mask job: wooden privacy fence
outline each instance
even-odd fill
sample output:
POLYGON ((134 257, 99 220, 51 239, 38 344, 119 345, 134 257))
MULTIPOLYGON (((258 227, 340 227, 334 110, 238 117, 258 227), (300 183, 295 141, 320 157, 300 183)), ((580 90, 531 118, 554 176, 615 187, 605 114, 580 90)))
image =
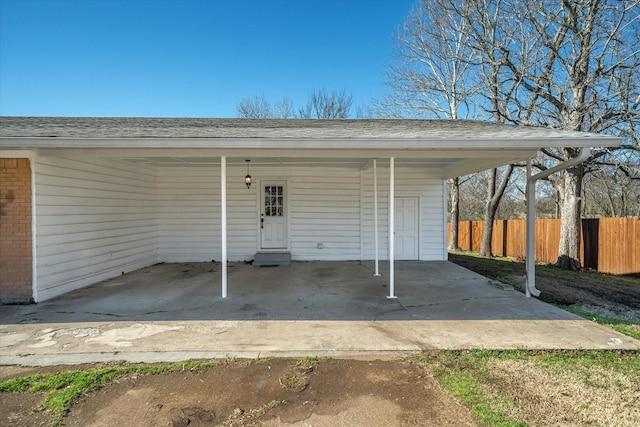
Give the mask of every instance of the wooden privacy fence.
MULTIPOLYGON (((583 219, 581 238, 581 263, 583 267, 605 273, 618 274, 627 274, 640 273, 640 217, 583 219)), ((526 220, 496 220, 494 222, 491 249, 492 255, 512 257, 519 260, 524 260, 526 252, 526 220)), ((560 219, 537 219, 536 224, 535 242, 536 252, 536 262, 545 263, 555 263, 558 256, 560 225, 560 219)), ((463 250, 480 251, 484 221, 463 221, 459 223, 458 240, 458 247, 463 250)), ((449 223, 449 234, 451 228, 449 223)))

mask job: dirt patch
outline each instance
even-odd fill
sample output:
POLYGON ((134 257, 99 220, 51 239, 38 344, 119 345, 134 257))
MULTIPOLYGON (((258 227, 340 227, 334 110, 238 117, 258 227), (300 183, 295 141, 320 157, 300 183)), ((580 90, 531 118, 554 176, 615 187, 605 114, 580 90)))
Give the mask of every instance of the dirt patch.
MULTIPOLYGON (((298 359, 273 359, 265 361, 246 363, 239 361, 223 366, 154 375, 129 374, 90 394, 74 405, 65 419, 64 426, 94 426, 132 425, 132 419, 139 427, 164 425, 173 426, 325 426, 348 425, 386 426, 393 425, 412 426, 475 425, 469 410, 459 404, 457 400, 441 389, 431 376, 429 369, 406 360, 376 360, 326 359, 312 367, 300 367, 298 359), (293 374, 298 375, 303 379, 304 387, 288 387, 283 378, 293 374)), ((10 425, 46 425, 51 419, 48 413, 32 411, 41 404, 44 396, 21 393, 3 393, 0 414, 0 423, 10 425)), ((25 374, 13 366, 8 376, 4 367, 0 369, 0 376, 11 377, 25 374)))
POLYGON ((0 424, 8 426, 48 426, 52 424, 56 418, 55 415, 40 408, 45 396, 41 393, 32 394, 26 393, 2 393, 0 396, 0 424))

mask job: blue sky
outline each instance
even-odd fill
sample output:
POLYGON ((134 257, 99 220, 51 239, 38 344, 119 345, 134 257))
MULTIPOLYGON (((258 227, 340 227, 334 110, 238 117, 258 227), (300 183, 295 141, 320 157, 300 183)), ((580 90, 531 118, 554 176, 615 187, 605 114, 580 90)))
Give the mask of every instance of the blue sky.
POLYGON ((244 98, 263 95, 273 102, 287 96, 293 99, 295 108, 302 107, 311 91, 324 88, 329 91, 345 89, 353 95, 354 104, 365 104, 373 97, 381 97, 385 90, 383 65, 389 63, 393 31, 402 24, 414 0, 164 0, 0 0, 0 115, 81 116, 235 117, 237 103, 244 98))

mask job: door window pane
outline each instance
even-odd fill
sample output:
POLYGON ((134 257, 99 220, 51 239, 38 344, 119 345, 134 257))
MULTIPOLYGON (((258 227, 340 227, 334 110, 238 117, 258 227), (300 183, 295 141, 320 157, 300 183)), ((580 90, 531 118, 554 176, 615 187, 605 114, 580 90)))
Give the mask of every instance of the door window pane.
POLYGON ((284 216, 284 201, 283 186, 265 186, 264 192, 265 196, 264 215, 267 216, 284 216))

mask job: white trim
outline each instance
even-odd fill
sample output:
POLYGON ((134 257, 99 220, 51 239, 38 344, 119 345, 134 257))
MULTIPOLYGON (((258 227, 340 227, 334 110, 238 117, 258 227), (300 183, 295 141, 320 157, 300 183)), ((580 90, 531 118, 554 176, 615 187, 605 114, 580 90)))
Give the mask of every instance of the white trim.
POLYGON ((290 181, 288 178, 277 177, 258 180, 260 186, 257 190, 257 202, 256 206, 257 212, 257 237, 256 248, 258 252, 276 252, 291 251, 291 213, 290 208, 292 204, 290 196, 290 181), (261 222, 264 199, 264 186, 271 184, 277 185, 284 184, 284 195, 285 199, 284 203, 284 207, 286 234, 286 238, 285 247, 279 248, 262 248, 262 233, 261 222))
POLYGON ((34 155, 33 151, 31 150, 27 150, 17 149, 15 150, 3 149, 1 150, 0 151, 0 158, 26 158, 33 159, 34 155))
POLYGON ((38 304, 37 269, 37 225, 36 221, 37 217, 36 212, 36 183, 35 162, 32 157, 29 159, 31 171, 31 192, 32 214, 31 234, 32 242, 32 297, 34 302, 38 304))
POLYGON ((292 248, 291 241, 291 208, 292 202, 290 190, 290 181, 289 177, 284 179, 280 179, 285 183, 285 205, 286 225, 287 229, 286 231, 287 235, 286 242, 286 246, 285 250, 291 252, 292 248))
POLYGON ((449 197, 448 192, 448 184, 447 180, 443 180, 443 199, 442 203, 443 215, 443 220, 444 226, 442 231, 443 233, 443 259, 448 261, 448 211, 449 213, 448 204, 449 197))
POLYGON ((227 298, 227 205, 226 170, 226 156, 221 156, 221 198, 221 227, 222 273, 221 282, 222 286, 221 295, 222 298, 227 298))
POLYGON ((165 148, 182 147, 186 148, 251 149, 268 149, 273 148, 296 149, 358 149, 359 151, 373 149, 387 149, 397 151, 408 149, 426 150, 441 149, 443 142, 453 149, 475 148, 502 149, 506 147, 513 148, 566 147, 619 146, 621 138, 598 134, 574 133, 558 130, 554 136, 544 135, 550 131, 544 128, 540 135, 524 135, 514 126, 509 136, 480 130, 470 130, 467 137, 452 137, 455 131, 441 131, 439 136, 427 137, 369 138, 365 137, 318 138, 260 137, 251 138, 237 137, 194 137, 118 137, 100 138, 78 137, 0 137, 0 147, 17 148, 107 148, 130 147, 165 148))
MULTIPOLYGON (((438 145, 430 148, 418 147, 414 148, 388 147, 369 147, 365 149, 354 147, 303 147, 283 148, 283 144, 266 147, 245 147, 235 146, 227 148, 221 148, 213 146, 200 146, 179 148, 175 145, 155 146, 117 145, 109 147, 93 146, 62 146, 38 147, 38 155, 43 156, 86 157, 88 152, 97 157, 114 157, 119 159, 157 157, 183 158, 204 157, 218 158, 223 155, 238 161, 247 157, 265 157, 284 160, 289 159, 313 159, 310 163, 316 162, 320 159, 357 159, 363 166, 370 157, 380 158, 393 156, 406 162, 419 164, 421 159, 442 159, 444 163, 449 163, 451 159, 485 159, 494 160, 498 158, 524 158, 536 154, 540 146, 526 147, 511 146, 501 147, 482 147, 475 145, 460 147, 447 143, 446 147, 440 141, 438 145)), ((275 167, 281 167, 278 162, 275 167)))
POLYGON ((263 203, 262 198, 262 180, 253 178, 253 184, 251 184, 255 186, 255 194, 256 192, 255 201, 255 223, 256 231, 255 252, 262 252, 261 245, 261 212, 262 208, 261 204, 263 203))

